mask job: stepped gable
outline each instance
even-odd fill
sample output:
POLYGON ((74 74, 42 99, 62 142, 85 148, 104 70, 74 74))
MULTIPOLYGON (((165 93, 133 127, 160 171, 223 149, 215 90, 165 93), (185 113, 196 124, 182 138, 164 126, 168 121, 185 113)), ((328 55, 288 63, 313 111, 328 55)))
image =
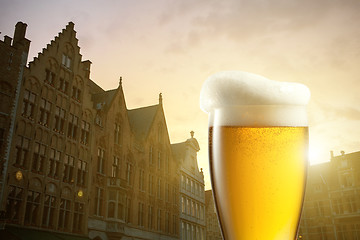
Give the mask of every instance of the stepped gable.
POLYGON ((159 104, 158 104, 156 105, 129 110, 128 111, 128 115, 130 123, 130 125, 137 139, 141 140, 145 140, 148 135, 150 129, 154 120, 156 114, 158 110, 161 105, 159 104))
POLYGON ((47 44, 46 48, 43 48, 41 52, 39 52, 37 57, 34 57, 33 61, 29 62, 29 68, 33 67, 32 66, 37 64, 40 59, 44 56, 44 54, 51 49, 57 47, 55 48, 59 49, 59 40, 60 38, 69 39, 69 42, 71 42, 71 38, 74 38, 76 43, 75 50, 76 54, 80 54, 80 60, 82 56, 80 53, 80 48, 78 45, 78 40, 76 37, 76 32, 74 29, 74 24, 73 22, 69 22, 63 30, 62 28, 62 31, 58 33, 58 36, 55 36, 54 40, 51 40, 50 44, 47 44))

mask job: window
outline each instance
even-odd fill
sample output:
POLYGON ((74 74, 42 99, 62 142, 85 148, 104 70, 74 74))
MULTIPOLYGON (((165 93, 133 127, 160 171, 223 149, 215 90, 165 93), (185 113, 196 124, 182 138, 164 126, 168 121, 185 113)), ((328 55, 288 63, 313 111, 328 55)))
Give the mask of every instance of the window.
POLYGON ((161 218, 162 213, 161 209, 158 209, 157 214, 157 230, 160 231, 162 230, 161 226, 162 220, 162 216, 161 218))
POLYGON ((178 192, 175 186, 173 186, 173 188, 171 189, 173 189, 172 193, 173 197, 172 195, 173 199, 173 204, 177 205, 178 204, 177 193, 178 192))
POLYGON ((45 227, 53 228, 55 227, 54 223, 55 219, 54 220, 55 212, 55 204, 56 200, 55 196, 47 195, 45 195, 44 208, 43 212, 42 225, 45 227))
POLYGON ((65 199, 61 199, 60 202, 59 220, 58 223, 58 229, 65 230, 69 230, 70 214, 70 204, 71 204, 70 200, 65 199))
POLYGON ((186 206, 185 199, 182 195, 181 200, 181 205, 182 213, 186 213, 186 206))
POLYGON ((59 81, 59 85, 58 90, 65 93, 66 94, 68 94, 68 90, 69 82, 62 78, 60 78, 59 81))
POLYGON ((16 147, 16 160, 15 165, 26 169, 28 166, 28 159, 29 145, 30 141, 28 138, 19 135, 17 138, 16 147))
POLYGON ((79 160, 78 159, 77 168, 77 185, 80 186, 85 186, 86 181, 87 169, 87 163, 85 161, 79 160))
POLYGON ((168 152, 167 154, 166 152, 165 161, 165 169, 169 174, 170 172, 169 157, 169 156, 168 152))
POLYGON ((84 219, 84 203, 76 202, 75 201, 74 208, 73 226, 73 231, 76 232, 82 232, 82 230, 84 219))
POLYGON ((8 219, 12 222, 19 222, 19 217, 20 209, 22 204, 23 188, 22 188, 15 186, 10 185, 9 187, 9 191, 8 196, 6 203, 6 208, 5 215, 6 219, 8 219))
POLYGON ((144 170, 140 169, 139 172, 139 187, 140 191, 145 191, 145 174, 144 170))
POLYGON ((138 207, 138 224, 139 226, 144 227, 144 204, 139 202, 138 207))
POLYGON ((51 106, 52 104, 48 101, 46 99, 42 98, 40 101, 40 110, 39 123, 45 126, 48 126, 49 122, 51 106))
POLYGON ((101 148, 98 148, 98 155, 97 168, 97 172, 103 174, 104 174, 105 160, 104 161, 105 150, 101 148))
POLYGON ((73 174, 74 170, 74 157, 66 154, 64 160, 64 167, 63 178, 63 182, 72 183, 74 182, 73 174))
POLYGON ((54 86, 55 82, 56 74, 47 69, 45 70, 46 72, 45 82, 51 85, 52 86, 54 86))
POLYGON ((80 138, 81 143, 85 144, 86 146, 89 142, 89 138, 90 128, 90 124, 88 122, 84 121, 82 121, 81 130, 81 140, 80 138))
POLYGON ((119 158, 118 156, 114 156, 113 158, 113 162, 112 167, 111 176, 114 178, 119 177, 119 158))
POLYGON ((196 214, 196 218, 198 218, 199 220, 200 216, 200 212, 199 205, 197 202, 195 208, 196 214))
POLYGON ((130 223, 131 221, 131 200, 130 198, 126 198, 126 210, 125 221, 126 223, 130 223))
POLYGON ((120 195, 118 201, 117 217, 118 219, 123 220, 124 220, 124 205, 122 199, 123 199, 122 195, 120 200, 120 195))
POLYGON ((158 169, 161 169, 161 151, 158 151, 158 169))
POLYGON ((152 164, 153 164, 153 146, 150 146, 149 151, 149 163, 152 164))
POLYGON ((167 211, 165 215, 165 231, 166 233, 170 233, 170 213, 167 211))
POLYGON ((168 202, 169 202, 169 190, 170 192, 169 188, 169 184, 167 183, 165 183, 165 201, 168 202))
POLYGON ((96 190, 95 203, 94 208, 95 206, 94 213, 95 211, 95 215, 99 216, 103 216, 102 208, 104 199, 104 190, 102 188, 98 188, 97 186, 96 190))
POLYGON ((62 65, 69 69, 71 68, 71 62, 72 62, 70 57, 67 55, 63 54, 62 57, 62 65))
POLYGON ((176 215, 173 215, 173 222, 172 220, 173 228, 172 233, 175 234, 177 234, 177 227, 178 227, 177 223, 178 223, 176 215))
POLYGON ((72 91, 72 98, 78 101, 79 102, 81 98, 81 90, 75 86, 73 86, 72 91))
POLYGON ((115 216, 115 202, 112 201, 108 203, 108 217, 110 218, 114 218, 115 216))
POLYGON ((54 130, 58 132, 63 133, 64 129, 65 117, 66 111, 63 109, 57 106, 55 110, 55 119, 54 130))
POLYGON ((34 108, 35 104, 36 96, 35 94, 26 89, 25 88, 24 93, 23 104, 22 115, 29 118, 33 118, 34 108))
POLYGON ((341 177, 340 182, 341 180, 341 186, 344 187, 348 187, 353 186, 353 179, 352 175, 348 173, 345 173, 340 176, 341 177))
POLYGON ((153 206, 150 206, 149 204, 148 209, 148 227, 149 229, 153 229, 154 227, 153 218, 154 220, 154 211, 153 206))
POLYGON ((182 230, 182 239, 186 239, 186 226, 184 222, 181 222, 182 230))
POLYGON ((131 163, 127 163, 126 176, 127 183, 130 185, 132 184, 131 179, 132 181, 132 167, 131 163))
POLYGON ((183 189, 186 189, 185 176, 183 175, 181 175, 181 185, 183 189))
POLYGON ((59 174, 60 158, 61 152, 56 150, 52 148, 50 150, 49 162, 48 169, 48 176, 51 177, 55 178, 59 178, 59 174))
POLYGON ((204 220, 205 216, 204 206, 202 205, 200 205, 200 219, 203 220, 204 220))
POLYGON ((34 150, 32 164, 31 170, 34 172, 41 173, 43 173, 44 169, 45 160, 45 156, 46 146, 42 144, 36 142, 34 148, 34 150))
POLYGON ((28 193, 26 206, 25 217, 25 224, 33 225, 37 225, 37 222, 38 216, 40 212, 40 206, 39 208, 40 203, 40 199, 41 195, 39 192, 34 192, 36 191, 29 190, 28 193))
POLYGON ((160 199, 161 199, 162 195, 161 193, 162 187, 162 182, 160 178, 158 178, 157 187, 157 198, 160 199))
POLYGON ((158 142, 161 143, 162 141, 163 136, 162 132, 163 132, 161 123, 158 128, 158 142))
POLYGON ((149 193, 150 195, 154 195, 154 177, 153 175, 149 175, 149 193))
POLYGON ((72 114, 69 115, 68 128, 68 133, 67 135, 69 138, 76 139, 77 135, 78 123, 78 117, 72 114))
POLYGON ((121 144, 121 128, 120 124, 116 123, 115 122, 114 131, 114 143, 117 144, 121 144))
POLYGON ((190 201, 189 199, 186 199, 186 211, 187 215, 190 215, 191 214, 191 210, 190 201))

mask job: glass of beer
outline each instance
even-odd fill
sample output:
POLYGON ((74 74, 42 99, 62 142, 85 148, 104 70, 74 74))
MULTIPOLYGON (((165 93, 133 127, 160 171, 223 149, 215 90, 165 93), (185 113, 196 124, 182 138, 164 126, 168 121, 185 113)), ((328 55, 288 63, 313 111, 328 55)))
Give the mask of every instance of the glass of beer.
POLYGON ((260 76, 248 73, 230 71, 232 72, 221 72, 212 76, 205 82, 200 96, 202 109, 209 113, 209 157, 212 188, 224 240, 261 240, 265 239, 280 240, 296 239, 301 212, 305 188, 308 152, 308 128, 306 106, 310 97, 310 92, 304 85, 295 83, 283 83, 272 81, 260 76))

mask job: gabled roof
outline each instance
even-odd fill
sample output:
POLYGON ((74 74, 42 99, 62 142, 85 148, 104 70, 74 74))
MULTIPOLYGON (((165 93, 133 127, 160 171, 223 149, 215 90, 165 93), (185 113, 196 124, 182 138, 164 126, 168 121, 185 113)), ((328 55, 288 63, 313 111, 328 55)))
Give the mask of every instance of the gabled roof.
POLYGON ((130 125, 137 139, 142 140, 146 138, 149 132, 151 126, 153 122, 157 111, 160 105, 154 105, 152 106, 145 107, 129 110, 128 111, 128 115, 130 123, 130 125))
POLYGON ((118 89, 113 89, 111 90, 105 91, 101 93, 94 94, 92 95, 92 99, 94 104, 94 108, 98 110, 103 109, 107 109, 110 105, 116 94, 117 90, 118 89))
POLYGON ((173 155, 175 158, 176 159, 183 159, 185 158, 186 148, 187 142, 180 142, 182 143, 171 144, 171 148, 173 155))

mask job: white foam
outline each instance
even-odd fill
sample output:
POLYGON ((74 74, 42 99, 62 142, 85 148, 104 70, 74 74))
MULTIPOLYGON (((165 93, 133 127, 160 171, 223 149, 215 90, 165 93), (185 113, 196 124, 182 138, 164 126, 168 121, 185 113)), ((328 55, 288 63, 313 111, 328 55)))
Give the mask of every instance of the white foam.
POLYGON ((200 95, 200 106, 202 110, 210 114, 210 125, 216 124, 227 125, 266 126, 307 126, 306 106, 310 98, 310 90, 304 85, 299 83, 281 82, 270 80, 264 77, 251 73, 236 71, 226 71, 217 73, 209 77, 203 85, 200 95), (214 115, 219 112, 218 116, 214 115))

